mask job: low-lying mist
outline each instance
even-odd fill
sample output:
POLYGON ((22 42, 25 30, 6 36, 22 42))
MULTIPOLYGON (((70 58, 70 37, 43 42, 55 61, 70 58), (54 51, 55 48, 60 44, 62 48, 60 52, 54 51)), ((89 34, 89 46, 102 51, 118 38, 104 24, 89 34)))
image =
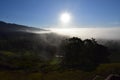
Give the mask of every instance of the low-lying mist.
MULTIPOLYGON (((119 36, 120 32, 120 28, 50 28, 48 29, 52 31, 50 32, 52 32, 63 35, 73 37, 73 36, 78 37, 84 39, 89 38, 102 39, 115 40, 119 40, 120 38, 119 36)), ((48 33, 47 31, 46 33, 48 33)))

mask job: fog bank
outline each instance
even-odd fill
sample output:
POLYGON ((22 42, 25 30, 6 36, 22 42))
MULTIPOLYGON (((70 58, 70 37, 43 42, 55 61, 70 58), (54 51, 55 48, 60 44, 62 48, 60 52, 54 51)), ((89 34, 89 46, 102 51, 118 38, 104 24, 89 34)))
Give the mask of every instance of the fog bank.
POLYGON ((50 28, 48 29, 52 31, 50 32, 53 32, 59 34, 68 36, 73 37, 73 36, 83 38, 81 39, 90 38, 105 39, 112 39, 113 40, 118 39, 116 40, 120 39, 119 35, 120 37, 120 28, 50 28))

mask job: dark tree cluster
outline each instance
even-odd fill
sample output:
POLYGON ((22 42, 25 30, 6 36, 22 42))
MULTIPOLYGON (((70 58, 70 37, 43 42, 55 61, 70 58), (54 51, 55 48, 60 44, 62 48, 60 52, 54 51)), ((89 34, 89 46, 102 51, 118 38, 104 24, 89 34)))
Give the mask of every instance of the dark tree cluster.
POLYGON ((63 54, 62 62, 61 63, 62 67, 67 68, 75 68, 79 69, 78 68, 82 70, 92 70, 96 68, 99 64, 103 63, 108 62, 108 58, 107 58, 109 54, 107 47, 104 46, 99 44, 94 40, 96 39, 89 39, 81 40, 80 38, 74 37, 72 38, 66 39, 61 45, 61 51, 63 54))

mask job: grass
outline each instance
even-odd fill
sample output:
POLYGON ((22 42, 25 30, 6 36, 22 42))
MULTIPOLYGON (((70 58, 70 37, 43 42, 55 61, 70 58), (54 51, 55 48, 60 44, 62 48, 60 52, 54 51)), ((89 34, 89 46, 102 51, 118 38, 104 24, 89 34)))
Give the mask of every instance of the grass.
POLYGON ((21 70, 8 71, 2 70, 0 72, 0 80, 91 80, 97 75, 99 76, 95 79, 98 80, 103 80, 110 74, 120 74, 120 63, 112 63, 110 64, 101 64, 95 71, 91 72, 86 72, 79 70, 61 70, 63 71, 59 70, 61 71, 58 70, 54 71, 50 71, 46 73, 40 72, 29 72, 21 70))

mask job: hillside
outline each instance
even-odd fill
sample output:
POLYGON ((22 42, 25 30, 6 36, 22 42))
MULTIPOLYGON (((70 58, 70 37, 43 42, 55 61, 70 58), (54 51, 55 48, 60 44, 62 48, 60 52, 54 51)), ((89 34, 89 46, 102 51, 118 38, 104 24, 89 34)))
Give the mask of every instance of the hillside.
POLYGON ((21 31, 26 32, 24 31, 28 32, 35 31, 40 31, 44 29, 35 28, 22 25, 15 24, 11 23, 7 23, 2 21, 0 21, 0 32, 8 32, 17 31, 21 32, 19 31, 23 32, 21 31))
MULTIPOLYGON (((36 58, 37 59, 38 57, 38 61, 41 60, 49 60, 53 57, 56 52, 55 53, 56 49, 57 45, 58 45, 63 37, 53 33, 39 34, 34 33, 37 31, 38 32, 43 31, 47 31, 47 30, 36 28, 26 26, 15 24, 8 23, 2 22, 0 22, 0 53, 1 57, 0 55, 1 62, 0 60, 0 65, 4 67, 0 67, 0 68, 13 66, 18 66, 15 62, 14 64, 14 60, 17 61, 15 60, 22 61, 20 60, 24 57, 25 59, 28 55, 29 57, 35 55, 33 56, 37 56, 33 58, 35 59, 36 58), (8 64, 10 63, 6 61, 11 61, 11 58, 15 58, 14 57, 17 59, 13 59, 13 64, 8 64), (5 61, 3 59, 4 57, 5 61), (9 54, 9 58, 8 56, 9 54)), ((31 61, 29 58, 28 61, 30 60, 31 61)), ((21 63, 20 61, 19 63, 21 63)))
MULTIPOLYGON (((18 77, 19 79, 20 80, 48 80, 75 80, 80 80, 78 79, 85 80, 92 79, 97 75, 101 76, 97 78, 101 78, 95 80, 101 80, 105 79, 108 75, 113 73, 116 74, 120 74, 120 67, 119 60, 120 62, 119 55, 119 44, 118 46, 112 41, 110 42, 103 40, 100 42, 98 39, 99 45, 95 39, 90 39, 82 40, 78 38, 70 38, 60 35, 58 35, 54 33, 47 33, 43 34, 35 33, 37 31, 46 31, 46 30, 15 24, 0 22, 0 79, 3 80, 17 80, 18 77), (103 57, 107 54, 106 50, 109 49, 110 53, 113 53, 109 56, 108 56, 111 62, 104 63, 101 63, 99 66, 95 65, 97 63, 103 60, 104 61, 103 59, 108 59, 103 57), (92 72, 86 71, 84 71, 85 66, 86 70, 91 67, 91 69, 95 67, 96 67, 92 72), (61 54, 63 57, 65 52, 68 55, 63 58, 62 60, 61 54), (65 63, 66 64, 71 64, 73 65, 64 65, 64 61, 65 63), (84 66, 83 68, 79 68, 81 67, 81 65, 84 66), (75 65, 74 62, 78 62, 75 65), (80 63, 82 64, 78 65, 76 65, 80 63), (98 54, 99 55, 101 56, 99 58, 98 54), (64 40, 68 40, 64 42, 64 40), (24 75, 28 74, 27 75, 27 76, 24 75), (106 46, 108 47, 104 47, 105 46, 106 46), (3 77, 6 76, 8 77, 3 77)), ((117 45, 120 42, 118 41, 117 45)))

